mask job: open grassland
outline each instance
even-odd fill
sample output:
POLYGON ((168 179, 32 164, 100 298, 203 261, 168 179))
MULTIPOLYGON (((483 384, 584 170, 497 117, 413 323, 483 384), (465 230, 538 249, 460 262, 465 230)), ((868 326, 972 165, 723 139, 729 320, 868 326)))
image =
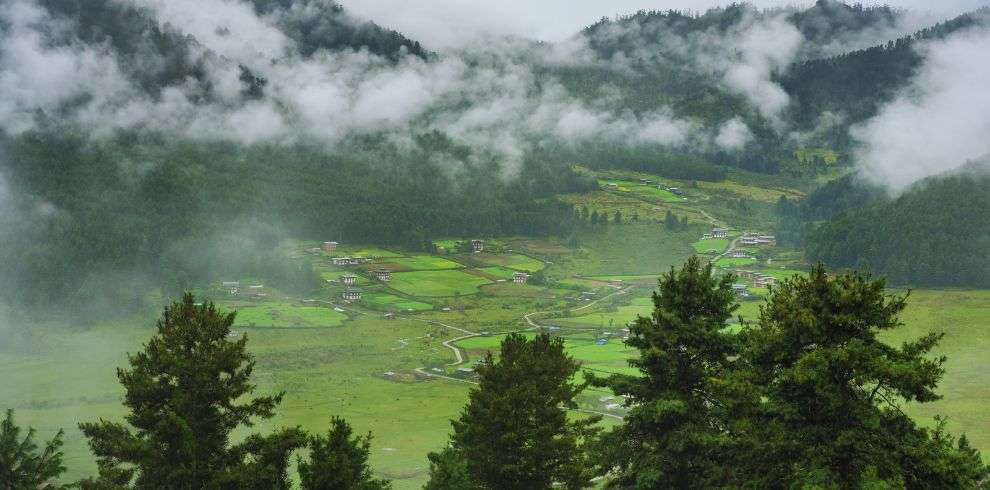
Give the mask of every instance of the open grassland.
POLYGON ((665 189, 658 188, 656 183, 645 185, 638 182, 619 180, 598 180, 599 186, 605 186, 611 184, 615 186, 615 192, 630 193, 666 202, 681 202, 686 199, 680 197, 665 189))
POLYGON ((726 198, 740 198, 769 203, 776 203, 781 196, 785 196, 789 199, 797 199, 804 195, 797 190, 781 187, 768 187, 749 185, 744 184, 730 180, 725 180, 718 182, 710 182, 702 181, 698 182, 699 188, 709 194, 716 195, 726 198))
POLYGON ((920 421, 930 425, 934 416, 940 414, 948 417, 948 428, 955 434, 965 433, 975 447, 981 449, 985 461, 990 459, 990 418, 987 411, 990 403, 990 312, 990 290, 913 290, 909 298, 907 308, 902 316, 905 326, 888 333, 884 338, 890 342, 899 343, 920 337, 931 331, 944 332, 945 336, 935 353, 947 356, 946 373, 938 391, 944 398, 936 402, 925 404, 908 404, 902 408, 920 421))
POLYGON ((288 303, 268 302, 247 306, 230 307, 236 312, 234 326, 270 327, 334 327, 339 326, 348 318, 345 314, 338 312, 331 308, 315 306, 302 306, 288 303))
POLYGON ((711 239, 704 239, 693 243, 692 245, 697 253, 707 253, 712 250, 720 253, 724 251, 728 248, 730 241, 729 239, 717 238, 711 239))
POLYGON ((542 261, 520 254, 500 254, 496 255, 490 254, 475 254, 475 258, 485 263, 525 272, 535 272, 541 270, 545 265, 542 261))
POLYGON ((394 273, 389 286, 405 294, 413 296, 436 297, 473 294, 477 292, 479 286, 490 283, 488 279, 456 270, 441 270, 439 271, 423 271, 394 273))
POLYGON ((514 270, 503 267, 497 266, 490 266, 477 269, 479 271, 485 274, 493 277, 497 279, 511 279, 515 273, 520 272, 515 270, 514 270))
POLYGON ((433 309, 433 305, 424 302, 407 299, 399 296, 385 293, 363 293, 361 303, 373 309, 392 311, 425 311, 433 309))
POLYGON ((632 300, 629 305, 621 306, 617 307, 615 311, 603 311, 590 313, 575 317, 557 319, 556 321, 563 325, 570 325, 590 327, 598 327, 608 329, 621 329, 628 323, 633 322, 639 316, 644 316, 649 317, 653 309, 652 299, 648 297, 640 297, 632 300))
POLYGON ((547 271, 551 276, 559 278, 633 275, 638 276, 658 274, 665 272, 673 265, 679 265, 691 255, 693 251, 690 245, 696 238, 695 231, 673 232, 655 224, 640 223, 611 226, 604 229, 585 229, 578 233, 580 249, 573 254, 558 257, 547 271))
MULTIPOLYGON (((377 474, 395 479, 395 489, 419 488, 426 482, 427 452, 441 448, 450 429, 449 420, 455 417, 466 400, 467 385, 439 380, 418 381, 410 374, 414 368, 452 361, 451 352, 439 343, 451 333, 440 328, 401 319, 387 322, 364 316, 329 334, 326 330, 247 328, 248 346, 258 362, 254 373, 259 395, 285 391, 286 395, 273 420, 261 423, 249 432, 267 433, 276 427, 297 425, 314 432, 325 432, 331 415, 344 416, 359 434, 371 430, 375 436, 370 460, 377 474)), ((38 428, 40 438, 49 438, 60 428, 65 429, 66 481, 95 474, 95 462, 76 426, 80 421, 121 420, 125 412, 121 399, 123 392, 116 379, 115 368, 126 364, 126 352, 136 352, 153 333, 150 317, 91 329, 47 329, 34 335, 25 349, 0 351, 0 398, 6 407, 15 409, 20 423, 38 428)), ((242 437, 250 431, 239 431, 234 439, 242 437)))
POLYGON ((441 257, 429 255, 416 255, 407 257, 391 258, 388 260, 388 264, 395 264, 404 269, 413 270, 444 270, 455 269, 463 267, 461 264, 441 257))

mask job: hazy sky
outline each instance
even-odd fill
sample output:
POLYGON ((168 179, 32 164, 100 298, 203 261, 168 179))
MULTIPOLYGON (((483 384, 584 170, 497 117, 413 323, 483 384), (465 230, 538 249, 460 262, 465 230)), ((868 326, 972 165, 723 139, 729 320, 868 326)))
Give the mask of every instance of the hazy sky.
MULTIPOLYGON (((407 34, 433 48, 440 48, 456 44, 483 34, 506 34, 546 40, 561 39, 602 17, 631 13, 641 9, 654 9, 703 10, 716 5, 725 5, 732 2, 713 0, 500 0, 492 3, 479 0, 340 0, 348 9, 357 14, 407 34)), ((891 0, 887 2, 861 1, 866 5, 881 3, 947 16, 990 4, 990 0, 891 0)), ((761 7, 809 4, 813 1, 787 0, 752 0, 748 2, 761 7)))

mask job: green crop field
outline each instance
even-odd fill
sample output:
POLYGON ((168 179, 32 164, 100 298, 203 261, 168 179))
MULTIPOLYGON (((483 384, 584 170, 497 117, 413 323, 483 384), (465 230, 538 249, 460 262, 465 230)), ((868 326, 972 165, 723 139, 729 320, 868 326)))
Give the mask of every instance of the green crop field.
POLYGON ((517 271, 503 267, 497 266, 490 266, 488 267, 479 268, 478 271, 496 278, 501 279, 511 279, 517 271))
POLYGON ((751 257, 739 258, 725 256, 718 259, 715 264, 720 267, 727 267, 731 268, 748 266, 757 263, 756 259, 751 257))
POLYGON ((485 263, 526 272, 535 272, 541 270, 546 264, 536 259, 520 254, 505 254, 503 255, 479 254, 475 257, 485 263))
POLYGON ((617 186, 616 190, 620 192, 626 192, 640 196, 656 199, 663 202, 675 203, 684 201, 685 199, 667 190, 658 188, 656 183, 645 185, 638 182, 617 180, 599 180, 599 186, 610 184, 617 186))
POLYGON ((402 257, 402 254, 394 251, 376 247, 346 247, 337 251, 334 255, 352 255, 356 257, 402 257))
POLYGON ((383 293, 363 293, 361 303, 375 309, 394 311, 406 311, 410 310, 417 311, 425 311, 433 309, 433 305, 424 302, 407 299, 399 296, 383 293))
POLYGON ((712 250, 714 250, 719 253, 724 251, 729 247, 730 240, 726 239, 717 238, 715 239, 706 239, 695 242, 692 245, 697 253, 706 253, 712 250))
POLYGON ((417 255, 415 256, 394 258, 388 260, 388 263, 396 264, 405 269, 414 270, 436 270, 455 269, 463 267, 461 264, 441 257, 428 255, 417 255))
POLYGON ((394 273, 389 286, 405 294, 413 296, 425 296, 429 297, 462 295, 473 294, 477 292, 479 286, 490 283, 487 279, 457 270, 442 270, 440 271, 423 271, 394 273))
POLYGON ((341 325, 347 318, 345 314, 338 312, 331 308, 315 306, 303 306, 292 304, 271 302, 248 306, 239 306, 232 308, 236 313, 234 326, 277 327, 333 327, 341 325))

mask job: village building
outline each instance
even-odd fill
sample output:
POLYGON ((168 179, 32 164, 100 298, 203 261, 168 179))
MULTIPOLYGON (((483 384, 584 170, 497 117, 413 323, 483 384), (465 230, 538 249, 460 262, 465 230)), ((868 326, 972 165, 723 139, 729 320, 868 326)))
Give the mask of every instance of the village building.
POLYGON ((730 254, 732 258, 749 258, 749 256, 746 251, 739 250, 735 250, 730 254))
POLYGON ((382 282, 387 282, 391 281, 392 271, 382 268, 380 269, 376 269, 372 271, 376 279, 382 282))
POLYGON ((331 241, 325 241, 327 242, 323 242, 322 247, 323 251, 328 252, 333 252, 337 249, 338 243, 339 242, 331 241))
POLYGON ((359 301, 361 298, 362 290, 357 288, 350 288, 345 290, 342 294, 342 298, 347 301, 359 301))
POLYGON ((682 196, 683 195, 683 191, 676 187, 672 187, 668 189, 668 191, 678 196, 682 196))
POLYGON ((343 284, 347 286, 351 286, 354 285, 357 279, 357 276, 353 274, 346 274, 342 276, 341 275, 340 280, 343 284))
POLYGON ((391 312, 390 312, 383 314, 384 319, 389 320, 391 320, 395 318, 395 313, 391 312))
POLYGON ((606 183, 604 187, 609 190, 616 190, 619 188, 618 184, 614 183, 606 183))
POLYGON ((223 281, 222 284, 222 288, 226 290, 230 294, 238 294, 240 287, 240 281, 223 281))
POLYGON ((727 236, 728 230, 723 228, 713 228, 711 234, 713 238, 727 238, 727 236))
POLYGON ((512 278, 514 283, 521 284, 526 284, 527 281, 529 276, 528 274, 520 272, 517 272, 513 274, 512 278))
POLYGON ((471 241, 472 252, 477 253, 484 251, 484 243, 482 240, 475 239, 471 241))
POLYGON ((608 286, 615 288, 621 288, 623 285, 623 280, 619 279, 615 279, 613 280, 609 280, 608 282, 608 286))

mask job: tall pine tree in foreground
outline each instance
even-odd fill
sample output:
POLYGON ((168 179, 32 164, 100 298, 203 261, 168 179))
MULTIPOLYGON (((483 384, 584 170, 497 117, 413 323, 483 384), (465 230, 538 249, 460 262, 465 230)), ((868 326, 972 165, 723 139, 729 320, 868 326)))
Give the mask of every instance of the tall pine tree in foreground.
POLYGON ((255 388, 250 379, 254 364, 246 350, 247 337, 232 341, 229 336, 234 314, 223 314, 211 303, 196 305, 191 294, 186 294, 183 299, 167 307, 157 324, 157 333, 138 354, 129 355, 129 368, 118 370, 117 375, 126 392, 124 404, 129 410, 127 425, 104 420, 79 425, 98 461, 99 477, 81 482, 84 488, 288 488, 287 467, 291 452, 306 444, 305 434, 295 428, 285 429, 268 436, 251 435, 239 444, 230 444, 231 431, 239 427, 252 425, 252 418, 271 418, 283 395, 249 398, 255 388))
POLYGON ((963 436, 958 442, 945 432, 941 422, 933 429, 921 428, 898 407, 905 402, 925 403, 938 399, 935 388, 943 373, 944 357, 930 355, 943 335, 933 333, 898 346, 883 342, 881 334, 902 325, 897 317, 905 307, 906 296, 886 296, 884 282, 856 272, 830 277, 819 263, 807 277, 795 277, 778 286, 761 312, 759 324, 743 333, 746 340, 742 356, 749 379, 763 402, 754 405, 751 413, 736 413, 750 421, 743 442, 747 449, 733 464, 744 474, 745 484, 758 487, 776 486, 783 482, 818 488, 973 488, 986 483, 987 469, 963 436))
POLYGON ((611 388, 615 394, 627 397, 632 404, 623 424, 602 437, 599 462, 602 473, 609 473, 610 486, 624 488, 705 488, 724 483, 726 466, 721 455, 730 443, 722 394, 725 389, 720 381, 729 372, 738 349, 736 338, 724 330, 736 306, 731 276, 714 277, 711 264, 704 265, 695 255, 679 270, 672 269, 660 279, 658 291, 653 294, 654 312, 650 318, 640 317, 631 327, 627 345, 639 350, 640 355, 629 363, 640 371, 639 375, 616 374, 604 379, 593 377, 592 384, 611 388))
MULTIPOLYGON (((519 334, 510 334, 503 340, 497 361, 490 353, 477 369, 481 386, 471 391, 468 402, 459 419, 452 422, 454 430, 450 449, 430 455, 432 477, 443 477, 447 485, 464 485, 462 468, 466 468, 471 487, 491 489, 543 489, 559 483, 566 488, 582 488, 589 483, 592 473, 586 450, 586 442, 596 434, 593 426, 601 417, 592 417, 581 420, 570 420, 566 409, 575 407, 574 399, 585 387, 573 384, 572 378, 579 369, 579 364, 565 353, 562 339, 543 334, 531 339, 519 334)), ((432 480, 427 488, 454 488, 432 480)))
POLYGON ((61 450, 63 433, 61 429, 40 451, 34 439, 36 432, 33 428, 28 428, 27 433, 21 438, 21 428, 14 423, 13 411, 8 409, 5 417, 0 423, 0 489, 8 490, 21 489, 53 489, 62 488, 54 482, 66 469, 62 463, 63 454, 61 450))

